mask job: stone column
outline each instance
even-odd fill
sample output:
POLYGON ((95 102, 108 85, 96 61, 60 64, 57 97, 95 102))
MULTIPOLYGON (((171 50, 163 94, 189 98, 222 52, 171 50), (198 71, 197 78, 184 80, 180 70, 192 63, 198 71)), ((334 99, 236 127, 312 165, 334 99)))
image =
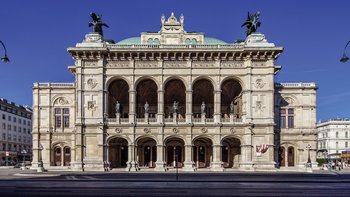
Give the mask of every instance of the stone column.
POLYGON ((158 123, 163 123, 164 119, 164 91, 162 90, 158 90, 158 105, 157 120, 158 123))
POLYGON ((132 123, 136 124, 136 117, 135 119, 136 113, 136 91, 134 90, 129 90, 129 122, 132 123))
POLYGON ((165 169, 164 164, 165 166, 164 157, 164 153, 163 155, 164 147, 163 142, 160 143, 162 144, 158 144, 157 147, 157 157, 156 166, 155 170, 158 171, 165 171, 165 169))
POLYGON ((192 90, 188 90, 187 92, 186 90, 186 123, 192 123, 192 114, 193 116, 192 111, 192 90))
POLYGON ((211 161, 212 163, 211 167, 211 171, 223 171, 222 164, 220 157, 221 155, 220 150, 221 152, 221 146, 216 144, 217 145, 213 145, 213 161, 211 161))
POLYGON ((60 146, 61 150, 61 167, 65 166, 64 165, 64 147, 60 146))
POLYGON ((221 121, 221 90, 214 90, 214 123, 220 123, 221 121))
POLYGON ((186 144, 185 147, 185 157, 183 171, 194 171, 193 167, 192 164, 193 166, 192 155, 192 145, 190 144, 186 144))
POLYGON ((128 145, 128 159, 126 171, 136 171, 135 162, 134 150, 134 146, 132 145, 128 145))

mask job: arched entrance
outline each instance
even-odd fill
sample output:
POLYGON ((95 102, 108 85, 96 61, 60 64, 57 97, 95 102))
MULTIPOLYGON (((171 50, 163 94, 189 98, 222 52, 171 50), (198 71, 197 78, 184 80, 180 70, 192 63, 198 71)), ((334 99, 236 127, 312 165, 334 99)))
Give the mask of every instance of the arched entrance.
POLYGON ((201 117, 201 108, 203 101, 205 105, 205 110, 206 118, 211 118, 213 117, 214 107, 214 89, 212 84, 209 80, 205 79, 201 79, 197 81, 196 81, 193 86, 193 94, 192 92, 193 100, 193 111, 194 117, 199 118, 201 117))
POLYGON ((108 158, 110 164, 110 168, 123 168, 127 167, 128 155, 128 143, 126 139, 118 137, 114 138, 109 141, 108 158))
POLYGON ((284 167, 286 162, 285 157, 285 149, 282 145, 279 150, 279 162, 281 167, 284 167))
POLYGON ((222 90, 221 95, 221 113, 224 118, 227 118, 232 114, 236 120, 241 118, 242 110, 242 88, 239 82, 235 80, 231 79, 228 79, 222 83, 221 90, 222 90))
POLYGON ((165 86, 164 101, 164 107, 165 117, 168 118, 172 117, 174 112, 173 106, 174 102, 178 103, 178 108, 176 113, 178 114, 179 118, 180 119, 185 117, 186 111, 186 97, 185 90, 186 90, 185 86, 181 80, 175 79, 171 79, 173 80, 168 81, 165 86))
POLYGON ((55 147, 54 148, 54 163, 53 161, 54 166, 61 166, 62 159, 61 161, 62 156, 61 153, 62 155, 61 147, 57 146, 55 147))
POLYGON ((289 148, 288 146, 288 166, 291 167, 295 165, 294 162, 294 147, 290 146, 289 148))
POLYGON ((124 80, 120 79, 114 81, 109 85, 108 90, 108 117, 113 118, 117 117, 116 116, 117 111, 116 107, 118 101, 119 104, 119 110, 120 118, 128 118, 129 110, 129 88, 128 84, 124 80))
POLYGON ((155 163, 157 159, 157 152, 156 141, 153 139, 149 137, 147 137, 140 139, 137 143, 137 154, 138 162, 140 167, 147 167, 151 168, 155 167, 155 163))
POLYGON ((137 103, 136 108, 137 118, 144 118, 145 112, 145 107, 146 101, 148 104, 148 113, 150 118, 155 118, 158 108, 158 89, 156 84, 153 80, 149 79, 145 79, 138 83, 136 90, 137 91, 136 102, 137 103))
POLYGON ((239 167, 239 163, 241 159, 241 143, 239 139, 232 137, 227 137, 222 140, 221 156, 224 168, 228 168, 239 167))
POLYGON ((198 168, 203 168, 210 167, 211 162, 212 158, 212 141, 208 138, 204 137, 200 137, 196 139, 195 139, 193 143, 194 144, 193 151, 193 161, 195 162, 195 166, 198 168))
POLYGON ((65 148, 64 146, 64 163, 63 161, 64 166, 70 166, 71 158, 71 148, 66 146, 65 148))
POLYGON ((179 138, 173 137, 174 138, 169 138, 169 139, 165 141, 166 148, 165 151, 166 159, 165 157, 167 167, 183 167, 184 155, 185 154, 184 149, 184 142, 183 140, 179 138))

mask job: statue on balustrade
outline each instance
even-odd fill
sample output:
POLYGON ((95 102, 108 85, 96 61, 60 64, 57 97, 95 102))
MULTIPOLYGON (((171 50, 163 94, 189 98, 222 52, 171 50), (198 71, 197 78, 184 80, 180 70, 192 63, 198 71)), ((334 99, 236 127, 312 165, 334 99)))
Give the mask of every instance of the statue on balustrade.
POLYGON ((174 101, 173 106, 173 113, 177 113, 178 109, 178 102, 174 101))
POLYGON ((233 101, 231 101, 230 106, 230 114, 233 114, 234 112, 234 105, 233 101))
POLYGON ((201 114, 205 114, 205 103, 206 102, 202 101, 201 108, 201 114))
POLYGON ((92 17, 92 22, 89 22, 89 27, 93 26, 93 28, 94 32, 100 34, 102 36, 103 36, 103 32, 102 27, 104 26, 109 28, 109 26, 105 23, 102 22, 101 17, 101 16, 96 14, 96 13, 91 12, 90 15, 91 19, 92 17))
POLYGON ((117 100, 115 108, 116 113, 118 113, 119 115, 120 111, 120 104, 117 100))
POLYGON ((260 27, 261 23, 261 22, 258 21, 258 20, 260 16, 260 12, 259 11, 254 14, 250 14, 248 11, 248 16, 246 20, 242 25, 241 27, 245 26, 247 27, 246 34, 248 36, 253 33, 256 32, 258 27, 260 27))
POLYGON ((144 106, 145 113, 148 113, 149 111, 149 105, 147 101, 146 102, 144 106))

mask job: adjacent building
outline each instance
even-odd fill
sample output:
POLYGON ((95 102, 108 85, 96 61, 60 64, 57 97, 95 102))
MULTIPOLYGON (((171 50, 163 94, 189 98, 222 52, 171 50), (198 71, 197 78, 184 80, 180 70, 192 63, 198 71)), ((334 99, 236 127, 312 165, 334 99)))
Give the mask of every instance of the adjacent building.
POLYGON ((46 169, 55 168, 78 170, 102 170, 121 169, 129 171, 147 170, 164 171, 178 167, 185 171, 203 170, 218 171, 247 170, 275 170, 281 167, 304 169, 308 156, 307 146, 311 145, 311 158, 315 167, 316 153, 316 93, 317 87, 315 83, 275 83, 275 77, 282 67, 274 63, 284 49, 267 41, 263 33, 254 33, 246 37, 244 41, 230 43, 195 32, 186 32, 184 28, 184 17, 180 16, 179 20, 172 14, 169 18, 161 17, 161 29, 157 32, 143 32, 141 36, 125 39, 116 43, 104 40, 99 33, 90 33, 86 35, 84 41, 67 50, 75 60, 74 65, 67 68, 75 75, 74 83, 35 83, 33 89, 33 169, 42 161, 46 169))
POLYGON ((10 102, 5 99, 0 98, 0 156, 0 165, 6 165, 6 160, 8 163, 7 165, 12 165, 24 159, 23 157, 27 157, 28 160, 30 160, 32 153, 32 109, 27 106, 17 105, 13 102, 10 102))
POLYGON ((350 144, 350 119, 345 119, 335 118, 337 119, 332 119, 325 121, 317 123, 317 138, 318 152, 317 157, 320 158, 336 159, 345 161, 349 160, 350 144))

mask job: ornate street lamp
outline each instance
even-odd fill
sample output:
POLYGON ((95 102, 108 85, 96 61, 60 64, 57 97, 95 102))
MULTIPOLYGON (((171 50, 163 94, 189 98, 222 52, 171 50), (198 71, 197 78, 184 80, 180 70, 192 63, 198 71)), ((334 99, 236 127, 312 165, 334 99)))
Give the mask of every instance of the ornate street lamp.
POLYGON ((346 49, 350 42, 350 41, 348 41, 344 48, 343 53, 343 55, 341 59, 339 60, 344 63, 348 61, 349 59, 349 58, 346 54, 346 49))
POLYGON ((308 151, 308 160, 306 164, 306 167, 312 167, 312 165, 310 157, 310 152, 311 146, 309 143, 306 147, 306 148, 308 151))
POLYGON ((8 57, 7 56, 7 51, 5 46, 3 42, 0 40, 0 42, 4 49, 5 53, 4 57, 1 58, 1 59, 4 63, 8 63, 10 61, 8 57))

